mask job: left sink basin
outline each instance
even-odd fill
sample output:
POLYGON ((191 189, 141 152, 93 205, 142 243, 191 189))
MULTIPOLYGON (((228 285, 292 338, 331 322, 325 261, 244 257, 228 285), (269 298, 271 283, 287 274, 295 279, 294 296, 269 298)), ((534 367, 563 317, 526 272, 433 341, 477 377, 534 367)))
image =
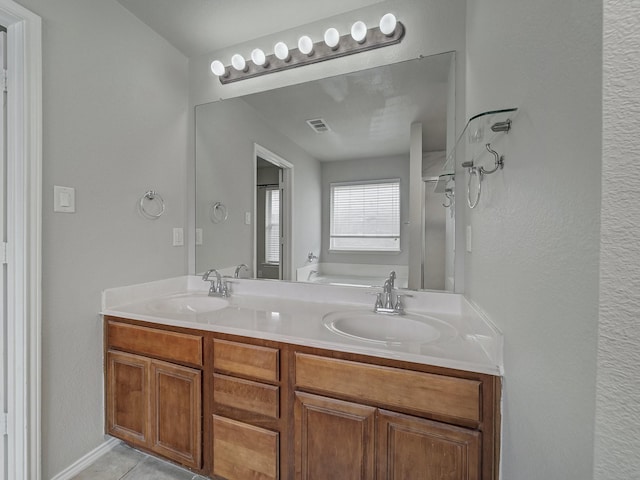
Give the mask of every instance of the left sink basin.
POLYGON ((208 296, 206 293, 184 293, 153 300, 148 303, 148 308, 157 313, 194 314, 211 312, 225 308, 229 305, 229 301, 225 298, 208 296))

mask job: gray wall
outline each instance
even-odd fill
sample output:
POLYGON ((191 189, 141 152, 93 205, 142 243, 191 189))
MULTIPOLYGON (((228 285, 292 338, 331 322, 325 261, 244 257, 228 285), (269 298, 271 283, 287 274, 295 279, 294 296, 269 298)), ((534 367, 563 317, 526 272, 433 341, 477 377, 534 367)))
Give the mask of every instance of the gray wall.
POLYGON ((595 474, 596 480, 625 480, 640 477, 640 383, 637 376, 640 371, 640 329, 638 325, 640 306, 640 210, 638 199, 640 188, 640 116, 637 108, 640 103, 640 22, 640 3, 606 0, 604 4, 604 81, 602 210, 600 276, 600 310, 596 415, 595 474))
POLYGON ((103 442, 102 321, 99 314, 102 289, 185 274, 185 248, 171 247, 172 227, 182 227, 186 215, 185 169, 188 103, 186 59, 114 1, 94 0, 18 0, 43 19, 43 203, 42 406, 42 479, 50 478, 103 442), (139 198, 152 187, 164 197, 167 212, 155 222, 141 218, 135 209, 139 198), (76 214, 53 213, 53 185, 76 187, 76 214))
POLYGON ((321 166, 322 176, 322 249, 320 257, 320 262, 327 263, 371 264, 382 265, 408 265, 408 229, 406 223, 409 219, 409 159, 407 155, 403 156, 369 159, 364 159, 329 162, 323 162, 321 166), (391 179, 400 178, 401 214, 401 252, 397 254, 375 254, 340 252, 336 253, 329 252, 330 217, 330 184, 336 182, 368 180, 391 179))
MULTIPOLYGON (((600 211, 602 54, 601 2, 595 0, 519 2, 503 0, 480 0, 467 3, 467 115, 490 109, 515 106, 520 108, 511 132, 493 145, 505 158, 504 171, 485 177, 480 205, 467 215, 472 229, 472 253, 466 255, 466 294, 480 306, 505 334, 502 479, 509 480, 592 479, 594 430, 598 291, 599 215, 600 211)), ((459 202, 465 193, 457 181, 459 202)))
POLYGON ((196 227, 203 229, 203 245, 196 248, 196 271, 200 272, 209 268, 220 268, 231 267, 240 263, 253 264, 253 222, 247 226, 244 221, 244 212, 253 212, 254 190, 254 142, 258 144, 293 164, 293 236, 294 268, 304 265, 308 251, 318 251, 320 244, 320 167, 319 162, 286 137, 270 127, 267 120, 260 117, 258 112, 241 99, 232 99, 196 107, 196 136, 196 227), (227 205, 229 217, 226 222, 214 224, 209 220, 208 205, 216 201, 221 201, 227 205))

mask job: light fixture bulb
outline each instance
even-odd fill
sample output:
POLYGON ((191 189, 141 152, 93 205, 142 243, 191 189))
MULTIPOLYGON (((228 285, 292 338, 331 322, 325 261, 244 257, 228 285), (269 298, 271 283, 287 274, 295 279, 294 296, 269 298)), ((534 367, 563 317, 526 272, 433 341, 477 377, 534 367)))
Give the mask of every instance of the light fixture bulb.
POLYGON ((389 36, 393 35, 395 31, 397 23, 396 17, 391 13, 386 13, 381 19, 379 25, 380 30, 384 35, 389 36))
POLYGON ((275 44, 274 48, 274 52, 277 58, 281 60, 286 62, 290 59, 289 52, 289 50, 287 46, 284 42, 279 42, 275 44))
POLYGON ((261 49, 257 48, 251 52, 251 58, 254 64, 258 66, 266 66, 266 58, 265 54, 261 49))
POLYGON ((218 60, 214 60, 211 64, 211 70, 213 74, 219 77, 223 76, 227 73, 225 67, 222 62, 218 60))
POLYGON ((298 48, 301 53, 307 55, 311 55, 313 52, 313 43, 312 39, 308 36, 304 36, 300 37, 298 41, 298 48))
POLYGON ((324 35, 324 41, 327 46, 334 50, 338 47, 340 37, 339 32, 334 27, 327 29, 324 35))
POLYGON ((234 54, 231 59, 232 66, 237 70, 240 71, 245 71, 246 67, 246 62, 244 58, 239 54, 234 54))
POLYGON ((352 25, 351 30, 351 35, 354 40, 359 43, 363 43, 365 41, 367 33, 367 28, 365 23, 361 21, 357 21, 352 25))

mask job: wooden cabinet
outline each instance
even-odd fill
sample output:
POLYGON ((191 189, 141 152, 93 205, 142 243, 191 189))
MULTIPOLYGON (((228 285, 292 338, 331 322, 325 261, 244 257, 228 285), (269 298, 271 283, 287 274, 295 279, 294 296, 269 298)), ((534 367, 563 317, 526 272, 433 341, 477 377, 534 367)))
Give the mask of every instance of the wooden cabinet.
POLYGON ((212 410, 212 474, 219 478, 230 480, 258 479, 265 480, 277 480, 281 478, 280 471, 281 427, 287 420, 281 418, 280 349, 221 339, 213 339, 212 410))
POLYGON ((200 469, 202 464, 202 372, 198 369, 146 356, 158 349, 163 357, 196 364, 202 361, 202 350, 194 352, 192 347, 198 346, 198 337, 114 322, 109 322, 107 326, 106 379, 106 425, 107 433, 126 441, 133 445, 158 454, 190 468, 200 469), (165 341, 173 344, 166 352, 161 348, 165 341), (116 348, 127 349, 131 352, 116 350, 116 348))
POLYGON ((325 480, 329 479, 370 480, 498 480, 501 383, 498 377, 389 359, 175 327, 159 327, 126 319, 106 318, 106 432, 144 450, 160 455, 218 480, 325 480))
MULTIPOLYGON (((296 480, 335 478, 390 480, 482 480, 481 460, 482 434, 477 428, 482 420, 481 389, 480 381, 306 354, 296 352, 295 375, 296 389, 320 392, 322 396, 296 391, 295 414, 296 480), (386 410, 394 408, 456 423, 471 424, 476 428, 465 428, 442 422, 386 410)), ((490 472, 484 479, 494 478, 490 472)))
POLYGON ((356 480, 369 480, 374 478, 375 466, 375 443, 374 430, 376 408, 324 397, 297 392, 295 404, 295 443, 296 455, 295 478, 301 480, 345 479, 356 480))

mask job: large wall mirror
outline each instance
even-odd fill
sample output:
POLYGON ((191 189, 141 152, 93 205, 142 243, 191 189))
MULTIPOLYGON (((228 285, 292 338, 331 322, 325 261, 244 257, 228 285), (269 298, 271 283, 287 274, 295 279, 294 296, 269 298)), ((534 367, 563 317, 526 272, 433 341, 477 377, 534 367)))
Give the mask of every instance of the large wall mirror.
POLYGON ((381 286, 392 269, 397 273, 397 287, 454 291, 455 222, 452 178, 444 185, 440 175, 455 138, 455 54, 447 53, 196 106, 195 235, 196 273, 212 268, 232 276, 239 264, 241 277, 369 286, 381 286))

